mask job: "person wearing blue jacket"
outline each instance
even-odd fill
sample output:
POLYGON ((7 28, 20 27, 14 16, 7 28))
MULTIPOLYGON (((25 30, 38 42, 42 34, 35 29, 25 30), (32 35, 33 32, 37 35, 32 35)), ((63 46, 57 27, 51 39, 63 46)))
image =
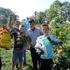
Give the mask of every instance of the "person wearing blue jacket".
POLYGON ((50 35, 49 32, 49 28, 48 24, 44 23, 41 25, 41 27, 43 34, 44 35, 42 35, 37 38, 35 47, 38 53, 40 53, 40 60, 41 58, 40 63, 41 63, 40 70, 52 70, 53 58, 54 51, 53 50, 53 45, 58 45, 58 42, 56 38, 54 37, 52 36, 54 35, 50 35))
MULTIPOLYGON (((27 18, 23 20, 22 23, 22 25, 25 27, 23 28, 24 32, 26 32, 27 34, 29 27, 29 18, 27 18)), ((23 61, 24 61, 23 64, 26 65, 27 64, 26 59, 26 53, 27 45, 25 45, 25 47, 23 49, 23 58, 24 56, 23 61)))

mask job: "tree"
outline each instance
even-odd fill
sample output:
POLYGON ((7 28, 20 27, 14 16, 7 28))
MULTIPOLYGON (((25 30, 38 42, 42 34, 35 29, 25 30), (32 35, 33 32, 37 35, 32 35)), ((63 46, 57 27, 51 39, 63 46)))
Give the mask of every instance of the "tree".
POLYGON ((69 21, 70 21, 70 3, 68 2, 64 2, 59 12, 59 15, 61 15, 62 19, 64 22, 69 21))
POLYGON ((7 9, 0 7, 0 25, 4 24, 11 25, 11 22, 17 20, 17 15, 13 14, 15 13, 13 12, 9 9, 7 9))
POLYGON ((58 13, 62 5, 60 1, 56 0, 50 7, 50 9, 48 9, 46 18, 47 18, 48 21, 54 20, 52 19, 58 16, 58 13))
POLYGON ((39 14, 36 10, 34 13, 35 22, 37 23, 41 23, 39 21, 40 19, 39 14))

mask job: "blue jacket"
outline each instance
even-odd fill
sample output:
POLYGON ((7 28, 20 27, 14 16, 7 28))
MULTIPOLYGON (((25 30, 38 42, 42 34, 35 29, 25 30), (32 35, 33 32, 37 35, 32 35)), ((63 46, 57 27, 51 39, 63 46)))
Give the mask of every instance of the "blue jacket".
POLYGON ((29 21, 26 19, 25 19, 22 24, 24 25, 24 31, 27 32, 29 28, 29 21))

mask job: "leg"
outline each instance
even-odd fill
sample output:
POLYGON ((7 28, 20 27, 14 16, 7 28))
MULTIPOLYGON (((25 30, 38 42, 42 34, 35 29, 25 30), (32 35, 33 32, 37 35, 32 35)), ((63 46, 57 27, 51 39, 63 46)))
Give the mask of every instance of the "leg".
POLYGON ((52 59, 41 59, 41 65, 40 70, 52 70, 52 59))
POLYGON ((38 69, 40 70, 41 62, 40 64, 41 60, 40 62, 41 58, 40 60, 40 54, 37 53, 37 57, 38 65, 38 69))
POLYGON ((37 66, 37 57, 36 50, 35 49, 31 47, 30 50, 32 59, 33 65, 33 70, 37 70, 38 69, 37 66))
POLYGON ((18 70, 19 70, 19 64, 17 62, 16 67, 18 70))
POLYGON ((12 64, 12 70, 15 70, 15 67, 18 63, 18 55, 17 57, 18 53, 17 55, 17 50, 14 50, 13 53, 12 64))
POLYGON ((23 48, 23 64, 26 64, 26 48, 23 48))
POLYGON ((21 64, 20 62, 19 64, 19 70, 24 70, 22 69, 23 65, 23 63, 21 64))
POLYGON ((20 50, 19 51, 18 55, 19 63, 18 61, 19 65, 19 69, 22 70, 23 66, 23 57, 24 59, 23 54, 23 49, 22 49, 20 50))
POLYGON ((53 62, 53 60, 51 59, 47 59, 46 62, 46 70, 52 70, 53 62))
POLYGON ((41 63, 40 70, 45 70, 45 62, 42 58, 40 62, 41 63))
POLYGON ((0 59, 0 70, 1 70, 2 65, 1 56, 0 59))
POLYGON ((12 70, 15 70, 15 64, 12 64, 12 70))

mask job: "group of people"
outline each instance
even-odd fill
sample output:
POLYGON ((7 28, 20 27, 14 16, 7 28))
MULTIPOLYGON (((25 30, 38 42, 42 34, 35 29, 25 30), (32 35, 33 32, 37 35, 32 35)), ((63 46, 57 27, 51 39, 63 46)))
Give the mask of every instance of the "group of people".
POLYGON ((35 20, 34 19, 30 19, 29 22, 29 28, 27 32, 24 31, 24 25, 23 25, 18 21, 17 20, 14 26, 12 31, 11 32, 12 40, 14 41, 12 41, 14 44, 13 52, 12 65, 12 70, 15 70, 15 66, 19 66, 19 69, 22 70, 24 69, 22 69, 24 64, 26 64, 26 48, 29 48, 31 53, 31 55, 33 66, 33 70, 52 70, 53 59, 54 55, 53 57, 54 54, 53 45, 58 45, 58 41, 57 40, 53 35, 49 34, 49 28, 48 23, 50 22, 46 23, 42 23, 41 26, 41 28, 40 29, 36 27, 35 26, 35 20))

